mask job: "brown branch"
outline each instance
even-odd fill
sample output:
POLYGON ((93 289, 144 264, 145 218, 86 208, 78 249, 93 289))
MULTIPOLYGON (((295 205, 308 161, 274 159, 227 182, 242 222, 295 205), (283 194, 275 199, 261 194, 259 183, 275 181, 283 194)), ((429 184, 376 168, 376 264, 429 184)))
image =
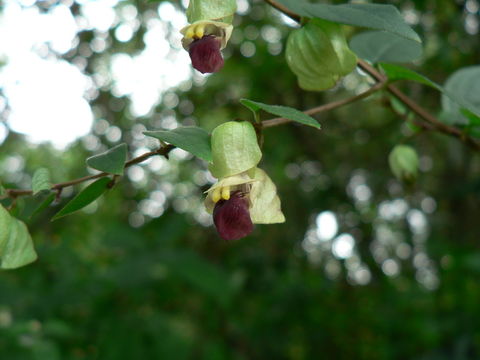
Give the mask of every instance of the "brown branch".
POLYGON ((274 0, 265 0, 266 4, 267 3, 284 14, 285 15, 289 17, 293 20, 300 23, 301 19, 301 16, 289 10, 289 9, 282 5, 278 3, 274 0))
MULTIPOLYGON (((433 126, 434 129, 449 136, 455 137, 466 143, 467 145, 476 150, 480 150, 480 143, 473 138, 467 135, 460 129, 446 124, 442 122, 410 98, 395 86, 390 84, 385 88, 399 100, 403 103, 420 118, 429 124, 433 126)), ((386 76, 378 71, 372 66, 360 58, 358 64, 360 68, 369 74, 378 81, 383 82, 388 79, 386 76)))
MULTIPOLYGON (((459 139, 475 150, 480 150, 480 142, 469 136, 460 129, 443 123, 396 87, 395 85, 390 84, 385 87, 386 89, 399 100, 403 103, 420 118, 434 127, 434 129, 442 133, 459 139)), ((358 59, 358 66, 380 83, 388 82, 388 78, 362 59, 358 59)), ((268 4, 275 8, 296 21, 300 22, 301 17, 278 3, 274 0, 263 0, 268 4)), ((316 109, 322 109, 323 112, 322 106, 316 109)), ((325 106, 329 106, 332 104, 327 104, 325 106)))
MULTIPOLYGON (((153 156, 160 155, 164 156, 168 158, 168 153, 176 147, 172 145, 167 145, 159 148, 159 149, 149 152, 148 152, 126 162, 124 168, 127 168, 131 166, 142 162, 148 159, 153 156)), ((63 189, 67 187, 75 185, 88 181, 93 180, 107 176, 111 175, 110 173, 102 172, 97 174, 91 175, 76 179, 66 182, 55 184, 51 187, 51 191, 56 191, 59 195, 63 189)), ((7 198, 9 197, 14 199, 20 196, 32 195, 33 191, 30 189, 5 189, 7 198)))
MULTIPOLYGON (((378 91, 385 86, 386 81, 377 82, 377 83, 366 91, 357 95, 329 103, 320 106, 304 111, 305 114, 309 115, 313 115, 338 108, 365 98, 378 91)), ((263 128, 267 128, 276 126, 292 122, 293 121, 288 119, 279 117, 279 118, 270 119, 262 122, 263 128)))

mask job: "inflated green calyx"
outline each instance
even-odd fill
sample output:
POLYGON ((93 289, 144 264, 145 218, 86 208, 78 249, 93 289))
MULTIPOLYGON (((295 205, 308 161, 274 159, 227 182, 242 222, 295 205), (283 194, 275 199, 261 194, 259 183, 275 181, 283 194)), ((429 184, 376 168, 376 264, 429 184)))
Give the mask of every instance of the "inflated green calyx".
POLYGON ((419 164, 419 159, 415 149, 407 145, 396 145, 389 155, 389 164, 392 171, 396 177, 400 180, 407 182, 414 182, 417 176, 419 164))
POLYGON ((341 77, 353 71, 356 66, 356 56, 349 48, 342 30, 341 25, 327 21, 317 19, 313 19, 304 26, 291 32, 287 42, 286 51, 286 59, 289 66, 293 72, 297 75, 299 86, 305 90, 316 91, 322 91, 333 87, 341 77))
POLYGON ((225 23, 232 24, 233 16, 236 10, 236 0, 190 0, 190 2, 187 11, 187 18, 190 23, 193 23, 201 20, 205 20, 220 21, 225 23))
POLYGON ((260 162, 262 155, 261 151, 258 145, 256 133, 252 124, 248 122, 235 122, 231 121, 223 124, 217 127, 213 130, 211 140, 213 161, 209 168, 213 176, 217 178, 222 178, 242 173, 254 168, 260 162))

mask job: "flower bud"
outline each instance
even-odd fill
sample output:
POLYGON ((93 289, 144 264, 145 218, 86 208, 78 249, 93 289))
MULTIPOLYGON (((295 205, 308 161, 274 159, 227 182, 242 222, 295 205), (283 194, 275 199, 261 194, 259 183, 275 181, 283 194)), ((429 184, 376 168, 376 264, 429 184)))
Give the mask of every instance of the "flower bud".
POLYGON ((411 183, 415 181, 417 176, 419 164, 418 156, 414 148, 406 145, 396 145, 389 155, 389 161, 390 167, 393 173, 399 180, 411 183))
POLYGON ((305 90, 320 91, 332 88, 342 76, 344 76, 353 71, 356 66, 356 56, 349 48, 342 30, 341 25, 327 21, 318 19, 312 19, 304 26, 291 32, 288 39, 286 47, 286 60, 291 70, 297 75, 299 86, 305 90))

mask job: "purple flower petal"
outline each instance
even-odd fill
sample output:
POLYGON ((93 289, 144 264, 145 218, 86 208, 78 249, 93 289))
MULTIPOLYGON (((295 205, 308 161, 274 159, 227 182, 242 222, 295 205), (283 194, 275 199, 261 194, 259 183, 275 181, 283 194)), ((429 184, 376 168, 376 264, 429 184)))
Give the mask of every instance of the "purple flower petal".
POLYGON ((248 208, 248 200, 242 196, 241 192, 236 192, 231 195, 230 200, 222 200, 217 203, 214 210, 213 215, 215 225, 220 236, 225 240, 236 240, 244 237, 250 234, 253 230, 253 224, 251 220, 248 208))
POLYGON ((212 35, 207 35, 200 39, 193 42, 189 48, 189 53, 193 67, 202 73, 210 73, 217 72, 224 66, 224 61, 220 50, 221 42, 218 38, 212 35))

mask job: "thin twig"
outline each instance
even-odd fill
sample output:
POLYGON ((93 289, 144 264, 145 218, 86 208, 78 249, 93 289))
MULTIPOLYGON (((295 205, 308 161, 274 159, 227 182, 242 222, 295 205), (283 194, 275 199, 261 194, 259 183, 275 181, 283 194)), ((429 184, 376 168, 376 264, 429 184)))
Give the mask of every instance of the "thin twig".
POLYGON ((273 0, 265 0, 266 4, 267 3, 281 12, 292 19, 293 20, 297 22, 300 22, 301 20, 301 16, 289 10, 289 9, 273 0))
MULTIPOLYGON (((442 133, 459 139, 475 150, 480 150, 480 142, 469 136, 460 129, 443 123, 396 87, 395 85, 390 84, 386 86, 387 90, 416 114, 420 118, 434 127, 438 131, 442 133)), ((381 84, 389 79, 383 74, 378 71, 372 66, 360 58, 358 61, 358 66, 381 84)), ((301 17, 278 3, 274 0, 263 0, 268 4, 280 11, 294 20, 300 22, 301 17)))
MULTIPOLYGON (((173 145, 165 145, 154 151, 148 152, 126 162, 124 168, 127 168, 131 166, 142 162, 154 156, 159 155, 164 156, 168 158, 169 152, 175 148, 173 145)), ((112 175, 106 172, 102 172, 97 174, 91 175, 76 179, 66 182, 55 184, 51 187, 51 191, 57 191, 57 194, 60 194, 63 189, 67 187, 75 185, 88 181, 93 180, 107 176, 112 175)), ((5 189, 7 194, 3 197, 9 197, 13 199, 22 196, 32 195, 33 191, 30 189, 5 189)))
MULTIPOLYGON (((386 88, 388 91, 403 103, 418 116, 423 120, 433 126, 438 131, 445 134, 459 139, 475 150, 480 150, 480 143, 476 140, 466 134, 460 129, 443 123, 396 87, 390 83, 386 88)), ((378 81, 383 82, 388 78, 383 74, 378 71, 372 66, 359 58, 358 63, 360 68, 365 71, 378 81)))
MULTIPOLYGON (((363 99, 380 90, 384 87, 386 82, 382 81, 377 83, 366 91, 357 95, 329 103, 320 106, 304 111, 305 114, 310 115, 314 115, 323 112, 335 109, 343 106, 357 101, 363 99)), ((270 119, 262 122, 263 128, 267 128, 276 126, 292 122, 293 121, 288 119, 279 117, 279 118, 270 119)))

